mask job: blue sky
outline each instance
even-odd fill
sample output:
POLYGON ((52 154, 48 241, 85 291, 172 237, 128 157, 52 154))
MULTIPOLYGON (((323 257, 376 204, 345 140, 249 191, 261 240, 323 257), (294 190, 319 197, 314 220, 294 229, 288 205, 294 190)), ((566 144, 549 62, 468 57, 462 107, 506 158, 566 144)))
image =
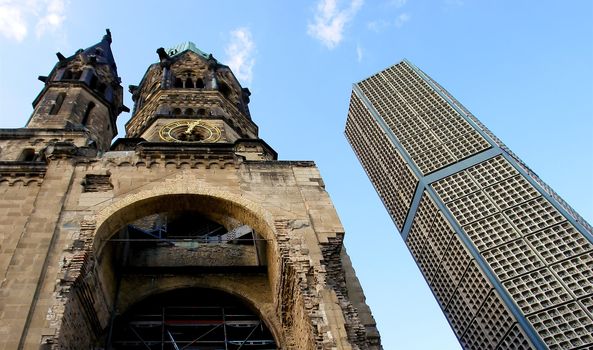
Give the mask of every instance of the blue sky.
MULTIPOLYGON (((346 230, 346 244, 380 329, 385 349, 460 349, 456 341, 397 232, 343 136, 351 85, 406 57, 447 89, 508 145, 590 223, 593 219, 593 2, 588 0, 564 2, 554 1, 390 0, 230 1, 148 1, 0 0, 0 106, 2 127, 22 127, 32 111, 31 103, 42 87, 36 76, 48 74, 56 61, 55 51, 67 56, 100 40, 106 27, 112 29, 113 49, 124 86, 138 84, 149 64, 157 61, 156 49, 189 40, 233 68, 241 83, 252 91, 250 109, 262 137, 278 151, 281 160, 316 160, 346 230)), ((130 114, 119 116, 120 137, 130 114)), ((131 98, 126 92, 126 104, 131 107, 131 98)))

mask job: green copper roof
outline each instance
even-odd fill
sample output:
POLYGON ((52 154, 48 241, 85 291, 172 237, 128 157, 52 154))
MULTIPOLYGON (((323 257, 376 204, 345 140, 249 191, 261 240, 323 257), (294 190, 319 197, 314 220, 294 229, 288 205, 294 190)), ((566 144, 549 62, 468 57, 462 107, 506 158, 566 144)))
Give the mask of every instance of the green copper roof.
POLYGON ((189 41, 178 44, 172 48, 168 48, 166 51, 170 56, 174 56, 183 52, 187 50, 190 50, 197 54, 198 54, 205 58, 208 58, 209 54, 207 54, 200 50, 193 42, 189 41))

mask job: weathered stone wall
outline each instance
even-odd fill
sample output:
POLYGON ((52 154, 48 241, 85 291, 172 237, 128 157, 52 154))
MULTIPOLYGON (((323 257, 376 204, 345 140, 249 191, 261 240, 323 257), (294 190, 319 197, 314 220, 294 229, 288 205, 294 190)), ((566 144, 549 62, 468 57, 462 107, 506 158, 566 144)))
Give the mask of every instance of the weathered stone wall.
MULTIPOLYGON (((217 266, 221 267, 238 266, 257 266, 257 259, 255 245, 238 245, 222 243, 220 244, 208 243, 198 244, 194 247, 172 246, 142 248, 138 247, 131 247, 130 252, 129 265, 135 267, 158 267, 162 266, 166 267, 197 266, 217 266)), ((177 242, 180 244, 184 242, 177 242)))
MULTIPOLYGON (((131 306, 148 296, 177 288, 199 287, 220 289, 242 298, 259 313, 284 349, 375 349, 365 335, 365 326, 373 326, 369 314, 363 323, 355 305, 350 300, 341 253, 343 230, 317 169, 312 162, 244 161, 237 159, 172 158, 163 155, 147 157, 131 152, 111 152, 90 161, 74 156, 68 159, 49 158, 48 171, 37 191, 7 205, 20 207, 15 215, 39 222, 32 245, 33 231, 12 221, 6 223, 26 239, 13 244, 25 244, 27 256, 18 267, 29 278, 26 286, 2 294, 20 302, 12 314, 23 315, 20 324, 6 316, 2 330, 11 334, 23 333, 23 348, 37 349, 42 342, 51 348, 62 349, 103 346, 111 317, 123 313, 131 306), (181 273, 173 276, 156 274, 131 275, 121 278, 116 248, 106 241, 124 226, 140 218, 167 210, 183 210, 194 209, 204 216, 227 227, 248 224, 267 241, 267 272, 236 273, 228 272, 181 273), (101 178, 102 186, 94 186, 92 191, 85 190, 90 178, 101 178)), ((185 252, 175 257, 176 263, 207 267, 207 261, 185 252)), ((230 249, 222 259, 237 257, 230 249)), ((7 189, 6 193, 26 193, 19 189, 7 189)), ((0 345, 10 348, 9 341, 0 339, 0 345)), ((10 286, 15 286, 16 280, 9 280, 10 286)))
POLYGON ((78 127, 82 126, 87 128, 91 139, 95 141, 99 150, 105 151, 109 149, 112 140, 116 133, 115 126, 110 119, 110 112, 104 102, 96 97, 88 87, 81 85, 77 86, 51 87, 43 96, 27 124, 27 128, 37 128, 60 129, 78 127), (59 110, 54 114, 50 114, 56 102, 56 98, 61 93, 66 94, 59 110))

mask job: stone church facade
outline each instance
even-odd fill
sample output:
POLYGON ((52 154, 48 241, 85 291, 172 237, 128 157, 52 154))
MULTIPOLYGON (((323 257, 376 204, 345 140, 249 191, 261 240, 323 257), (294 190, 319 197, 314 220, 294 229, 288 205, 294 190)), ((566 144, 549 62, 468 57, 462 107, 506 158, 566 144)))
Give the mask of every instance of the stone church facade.
POLYGON ((188 42, 170 50, 158 49, 159 61, 149 67, 139 86, 130 86, 135 106, 124 137, 112 142, 117 132, 116 117, 128 108, 123 105, 123 90, 110 47, 111 37, 109 31, 100 42, 69 57, 58 54, 59 61, 48 76, 39 78, 46 84, 34 102, 34 112, 24 128, 0 130, 0 266, 3 276, 0 286, 0 349, 309 349, 382 349, 376 326, 343 245, 344 231, 316 166, 312 161, 279 161, 275 151, 258 137, 258 128, 249 115, 249 90, 241 87, 229 68, 188 42))

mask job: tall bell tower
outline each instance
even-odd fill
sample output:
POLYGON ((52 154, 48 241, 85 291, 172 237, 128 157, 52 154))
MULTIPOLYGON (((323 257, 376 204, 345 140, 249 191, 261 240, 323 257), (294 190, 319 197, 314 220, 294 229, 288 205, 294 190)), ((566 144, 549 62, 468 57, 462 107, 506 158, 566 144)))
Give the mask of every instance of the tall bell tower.
POLYGON ((49 76, 40 78, 46 84, 34 104, 35 111, 24 129, 0 129, 0 206, 6 209, 0 216, 0 268, 5 278, 0 284, 0 329, 6 336, 0 338, 0 348, 15 349, 284 349, 381 349, 380 336, 343 244, 344 231, 315 163, 311 161, 283 161, 267 143, 258 137, 258 129, 248 109, 250 91, 241 86, 229 68, 188 42, 169 49, 158 48, 158 61, 150 66, 138 86, 129 86, 135 106, 124 137, 113 141, 116 116, 127 109, 122 102, 123 94, 110 46, 111 36, 109 31, 102 41, 67 58, 58 53, 59 61, 49 76))
POLYGON ((150 66, 139 85, 130 87, 134 104, 133 116, 126 125, 127 138, 144 140, 150 142, 171 142, 179 144, 235 144, 238 154, 250 160, 275 159, 276 153, 258 137, 258 128, 251 118, 248 106, 251 92, 246 88, 242 88, 229 67, 220 63, 210 54, 204 53, 191 42, 187 42, 166 50, 160 47, 157 51, 160 61, 150 66))

